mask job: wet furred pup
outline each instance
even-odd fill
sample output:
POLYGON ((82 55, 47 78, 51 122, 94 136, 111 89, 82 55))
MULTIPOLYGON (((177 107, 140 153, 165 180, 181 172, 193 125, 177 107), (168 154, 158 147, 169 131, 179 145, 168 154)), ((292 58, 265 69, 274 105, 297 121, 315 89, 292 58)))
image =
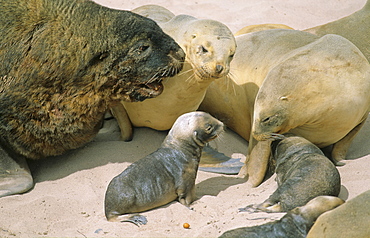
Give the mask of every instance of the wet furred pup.
POLYGON ((326 196, 320 196, 315 198, 310 201, 305 205, 291 210, 279 220, 271 222, 257 226, 249 227, 244 227, 231 230, 225 232, 219 237, 240 237, 257 238, 261 237, 270 238, 305 238, 315 221, 319 216, 327 211, 331 210, 344 203, 344 201, 338 197, 326 196))
POLYGON ((87 0, 0 0, 0 127, 2 154, 0 161, 0 196, 24 192, 34 186, 24 158, 37 159, 61 154, 68 150, 78 148, 91 140, 99 129, 101 121, 108 106, 121 100, 140 101, 159 95, 163 91, 162 78, 172 76, 181 70, 184 57, 184 53, 174 40, 164 33, 154 21, 131 12, 111 9, 87 0))
POLYGON ((181 115, 176 121, 159 149, 146 157, 135 162, 111 181, 107 189, 105 197, 105 215, 109 221, 123 221, 119 216, 124 214, 142 212, 163 205, 178 199, 180 203, 188 206, 195 198, 195 181, 202 150, 203 146, 208 142, 216 138, 224 129, 223 123, 214 118, 207 113, 201 112, 192 112, 181 115))
POLYGON ((286 212, 296 207, 305 205, 309 201, 314 198, 321 195, 338 196, 340 191, 341 181, 339 172, 333 163, 322 152, 319 148, 304 138, 290 134, 285 134, 285 139, 272 142, 272 149, 273 157, 276 161, 276 179, 278 187, 270 197, 261 204, 247 206, 245 210, 253 211, 253 209, 260 210, 267 212, 286 212))

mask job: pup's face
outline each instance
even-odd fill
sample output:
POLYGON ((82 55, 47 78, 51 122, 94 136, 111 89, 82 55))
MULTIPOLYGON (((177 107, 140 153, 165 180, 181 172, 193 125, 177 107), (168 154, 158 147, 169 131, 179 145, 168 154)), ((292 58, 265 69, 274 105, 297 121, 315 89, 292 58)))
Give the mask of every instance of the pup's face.
POLYGON ((216 138, 221 133, 224 131, 224 124, 220 121, 213 117, 207 113, 198 111, 196 112, 192 112, 181 115, 176 121, 171 130, 169 134, 171 136, 184 141, 194 142, 200 146, 204 146, 208 142, 216 138))

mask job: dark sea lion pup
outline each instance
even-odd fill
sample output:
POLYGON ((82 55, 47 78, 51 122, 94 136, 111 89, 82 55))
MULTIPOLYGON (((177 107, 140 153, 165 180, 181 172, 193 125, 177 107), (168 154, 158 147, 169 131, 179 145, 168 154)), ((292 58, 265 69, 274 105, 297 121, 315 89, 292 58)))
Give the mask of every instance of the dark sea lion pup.
POLYGON ((340 174, 334 164, 322 152, 319 148, 304 138, 290 134, 285 134, 285 139, 272 142, 272 149, 273 157, 276 162, 276 178, 278 187, 274 193, 265 201, 261 204, 248 206, 240 211, 246 210, 248 211, 259 210, 267 212, 285 212, 299 206, 302 206, 312 199, 321 195, 338 196, 341 184, 340 174))
MULTIPOLYGON (((135 162, 111 181, 107 189, 105 197, 105 212, 106 218, 110 221, 122 221, 120 215, 145 211, 168 203, 178 199, 181 204, 188 206, 195 198, 195 181, 202 150, 206 143, 216 138, 224 129, 223 123, 204 112, 192 112, 181 115, 176 121, 159 149, 146 157, 135 162)), ((136 215, 131 222, 141 222, 136 220, 136 215)))
POLYGON ((163 91, 162 78, 176 75, 181 69, 185 54, 174 40, 164 33, 154 21, 131 12, 107 8, 87 0, 1 0, 0 5, 0 144, 0 196, 24 192, 33 186, 32 177, 25 162, 25 158, 35 159, 62 154, 66 151, 80 147, 93 139, 100 127, 101 121, 108 107, 121 100, 140 101, 157 96, 163 91))
POLYGON ((344 203, 344 201, 338 197, 328 196, 320 196, 315 198, 310 201, 304 206, 295 208, 291 210, 279 220, 267 223, 262 225, 250 227, 244 227, 231 230, 225 232, 219 237, 239 237, 258 238, 262 237, 267 238, 305 238, 313 225, 315 221, 319 216, 327 211, 331 210, 344 203))

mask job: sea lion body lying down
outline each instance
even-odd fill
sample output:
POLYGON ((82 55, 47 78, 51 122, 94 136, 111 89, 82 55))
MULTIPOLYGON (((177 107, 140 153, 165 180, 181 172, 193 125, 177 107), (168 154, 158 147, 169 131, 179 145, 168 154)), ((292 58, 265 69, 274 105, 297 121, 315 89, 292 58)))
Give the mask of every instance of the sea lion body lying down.
POLYGON ((285 212, 299 206, 302 206, 315 197, 323 195, 334 196, 338 196, 341 184, 340 175, 336 167, 322 152, 319 148, 307 140, 301 137, 295 136, 291 134, 287 134, 285 139, 272 142, 272 149, 273 157, 276 161, 276 178, 278 187, 274 193, 265 201, 261 204, 256 206, 249 206, 246 208, 253 208, 268 212, 285 212))
POLYGON ((336 34, 342 36, 350 41, 357 46, 368 60, 370 63, 370 40, 368 36, 370 35, 370 0, 367 1, 363 8, 356 12, 350 15, 326 24, 314 27, 304 30, 304 31, 312 33, 319 36, 323 36, 327 34, 336 34))
POLYGON ((277 138, 282 134, 289 132, 305 138, 320 148, 333 145, 329 158, 339 165, 339 161, 345 159, 349 146, 367 119, 370 108, 370 64, 358 48, 348 40, 340 36, 328 34, 304 46, 288 52, 268 73, 259 89, 255 100, 253 113, 252 134, 255 140, 259 141, 257 145, 253 142, 249 144, 250 155, 245 167, 241 171, 240 175, 248 175, 249 182, 254 186, 259 185, 264 178, 270 153, 270 147, 268 142, 277 138), (243 174, 245 170, 249 171, 243 174))
POLYGON ((157 96, 163 91, 162 79, 173 75, 181 70, 184 57, 184 53, 174 40, 164 33, 154 21, 130 12, 106 8, 88 0, 21 0, 0 1, 0 124, 0 145, 6 152, 0 159, 0 196, 23 192, 31 188, 34 183, 23 158, 37 159, 61 154, 68 150, 78 148, 91 140, 99 130, 103 116, 109 105, 123 100, 132 101, 141 101, 148 98, 157 96))
POLYGON ((137 161, 131 165, 119 175, 112 179, 107 189, 105 197, 105 212, 106 218, 110 221, 120 220, 120 215, 145 211, 168 203, 178 199, 180 203, 188 206, 195 198, 195 181, 202 149, 205 144, 218 136, 224 129, 223 123, 214 118, 207 113, 201 112, 193 112, 181 115, 176 121, 159 149, 146 157, 137 161))
POLYGON ((304 206, 295 208, 291 210, 278 221, 271 222, 258 226, 238 228, 233 230, 227 231, 219 237, 239 237, 258 238, 262 237, 271 238, 305 238, 315 221, 319 216, 327 211, 331 210, 344 203, 344 201, 338 197, 326 196, 320 196, 315 198, 310 201, 304 206))

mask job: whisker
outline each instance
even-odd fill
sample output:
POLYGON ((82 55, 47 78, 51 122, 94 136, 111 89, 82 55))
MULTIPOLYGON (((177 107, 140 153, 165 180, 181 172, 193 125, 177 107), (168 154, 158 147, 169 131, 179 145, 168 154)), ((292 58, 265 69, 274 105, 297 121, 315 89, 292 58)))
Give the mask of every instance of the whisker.
POLYGON ((178 76, 180 76, 187 73, 194 70, 193 69, 192 67, 191 69, 187 70, 184 71, 179 73, 178 76))
POLYGON ((271 133, 269 136, 269 140, 282 140, 286 138, 284 135, 276 133, 271 133))
POLYGON ((145 84, 146 85, 152 83, 158 79, 158 74, 160 72, 155 73, 145 84))
POLYGON ((185 81, 185 82, 192 83, 193 81, 194 79, 195 81, 195 74, 193 74, 189 76, 185 81))

